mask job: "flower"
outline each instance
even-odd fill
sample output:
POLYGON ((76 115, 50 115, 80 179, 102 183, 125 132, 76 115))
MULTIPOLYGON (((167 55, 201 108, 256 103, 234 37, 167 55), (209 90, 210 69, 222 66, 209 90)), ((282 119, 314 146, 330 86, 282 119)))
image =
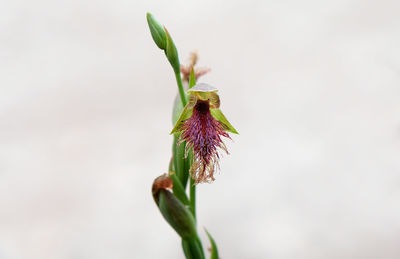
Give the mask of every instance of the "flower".
POLYGON ((186 141, 185 158, 191 149, 193 152, 193 159, 190 171, 192 177, 196 183, 209 182, 214 180, 214 173, 218 167, 218 162, 220 157, 219 148, 229 154, 221 137, 230 138, 228 132, 239 134, 228 121, 220 109, 220 100, 216 88, 206 84, 198 84, 188 90, 189 103, 184 108, 171 133, 180 133, 178 144, 186 141))
POLYGON ((194 51, 190 53, 189 61, 187 65, 181 65, 180 69, 182 74, 183 80, 189 82, 189 80, 192 69, 194 70, 194 75, 196 80, 198 80, 198 78, 210 72, 210 69, 205 67, 195 67, 197 63, 199 56, 198 58, 198 53, 195 51, 194 51))

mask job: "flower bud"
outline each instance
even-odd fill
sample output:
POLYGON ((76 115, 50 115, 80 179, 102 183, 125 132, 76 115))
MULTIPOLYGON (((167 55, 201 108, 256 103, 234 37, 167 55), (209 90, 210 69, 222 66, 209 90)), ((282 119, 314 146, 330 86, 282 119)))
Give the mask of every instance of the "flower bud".
POLYGON ((147 13, 147 19, 148 25, 150 29, 151 34, 154 41, 159 48, 165 50, 166 48, 167 43, 166 42, 166 35, 165 31, 163 27, 154 17, 151 13, 147 13))
POLYGON ((164 29, 166 33, 166 45, 165 54, 170 63, 173 68, 175 73, 180 74, 180 64, 177 50, 175 45, 169 33, 165 27, 164 28, 164 29))
POLYGON ((183 239, 192 239, 197 237, 196 225, 195 220, 189 209, 177 198, 173 195, 172 191, 167 190, 172 188, 172 181, 170 177, 166 175, 163 175, 155 179, 152 189, 154 199, 158 206, 160 211, 165 219, 171 226, 179 235, 183 239))

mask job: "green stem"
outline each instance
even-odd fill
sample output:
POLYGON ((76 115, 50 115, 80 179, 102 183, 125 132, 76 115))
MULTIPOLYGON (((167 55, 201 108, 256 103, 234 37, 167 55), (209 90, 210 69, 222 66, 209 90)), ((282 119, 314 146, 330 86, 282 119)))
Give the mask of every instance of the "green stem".
POLYGON ((175 73, 175 75, 178 86, 180 97, 184 108, 186 106, 187 102, 186 95, 183 87, 182 80, 180 75, 180 71, 174 71, 175 73))
MULTIPOLYGON (((195 182, 191 176, 190 177, 190 191, 189 195, 190 203, 190 207, 193 215, 196 221, 196 187, 195 182)), ((189 79, 189 89, 195 85, 196 81, 195 75, 193 67, 192 67, 189 79)), ((191 151, 189 155, 190 167, 192 162, 193 156, 192 152, 191 151)))
POLYGON ((188 239, 182 239, 182 245, 184 252, 185 255, 187 259, 205 259, 205 256, 202 244, 200 239, 197 235, 197 237, 188 239))
MULTIPOLYGON (((196 210, 195 206, 196 202, 196 187, 194 183, 194 181, 190 176, 190 209, 195 219, 196 217, 196 210)), ((180 96, 183 106, 185 107, 187 103, 186 94, 185 94, 183 86, 182 81, 180 74, 180 71, 175 71, 174 69, 176 79, 178 86, 180 96)), ((191 157, 190 154, 187 160, 188 161, 191 161, 191 157)), ((189 174, 188 170, 189 172, 190 165, 187 169, 186 173, 189 174)), ((190 162, 188 163, 191 164, 190 162)))
POLYGON ((190 176, 190 208, 193 215, 196 220, 196 186, 194 181, 190 176))

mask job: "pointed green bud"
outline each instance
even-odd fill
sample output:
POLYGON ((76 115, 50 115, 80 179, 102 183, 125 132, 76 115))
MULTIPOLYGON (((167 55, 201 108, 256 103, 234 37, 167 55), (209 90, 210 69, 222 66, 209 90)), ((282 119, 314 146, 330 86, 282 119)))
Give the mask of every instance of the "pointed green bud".
POLYGON ((166 33, 166 46, 165 53, 170 63, 173 68, 175 73, 179 73, 180 75, 180 64, 177 49, 169 33, 165 27, 164 28, 164 29, 166 33))
POLYGON ((180 98, 183 106, 187 103, 186 97, 182 83, 180 68, 180 64, 177 50, 175 45, 173 41, 166 28, 161 25, 153 16, 153 15, 147 12, 147 19, 150 30, 154 41, 159 48, 164 50, 165 55, 173 68, 178 86, 180 98))
POLYGON ((158 206, 160 211, 165 219, 170 225, 178 234, 182 239, 193 239, 197 237, 196 226, 195 220, 193 216, 188 207, 187 207, 177 198, 173 194, 170 190, 173 186, 173 182, 171 178, 165 174, 155 179, 152 189, 153 197, 155 201, 158 206))
POLYGON ((153 39, 157 46, 161 49, 165 50, 166 48, 167 43, 166 40, 166 34, 164 28, 154 17, 151 13, 147 13, 147 20, 150 31, 153 39))

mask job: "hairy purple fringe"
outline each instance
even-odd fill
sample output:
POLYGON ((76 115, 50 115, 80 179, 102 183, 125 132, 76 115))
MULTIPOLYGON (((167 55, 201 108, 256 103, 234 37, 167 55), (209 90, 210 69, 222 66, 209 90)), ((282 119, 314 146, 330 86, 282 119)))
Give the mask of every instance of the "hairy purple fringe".
POLYGON ((221 136, 228 138, 230 138, 227 132, 223 129, 223 125, 212 116, 210 112, 209 101, 202 101, 198 100, 193 110, 193 115, 182 124, 182 133, 180 137, 180 142, 186 141, 186 155, 191 148, 193 148, 193 162, 189 172, 196 183, 209 182, 214 180, 214 173, 218 167, 219 156, 218 149, 220 148, 228 154, 228 152, 225 145, 221 139, 221 136))

